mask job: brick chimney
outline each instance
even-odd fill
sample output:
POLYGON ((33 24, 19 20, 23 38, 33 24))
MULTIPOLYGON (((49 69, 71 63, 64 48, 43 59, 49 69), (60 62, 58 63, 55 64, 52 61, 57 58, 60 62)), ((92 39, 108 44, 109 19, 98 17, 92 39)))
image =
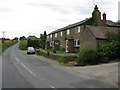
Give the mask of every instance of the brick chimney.
POLYGON ((96 5, 95 5, 93 13, 92 11, 93 24, 97 26, 98 25, 100 25, 101 19, 101 12, 99 10, 98 6, 96 5))
POLYGON ((106 15, 107 14, 103 13, 103 20, 106 24, 106 15))

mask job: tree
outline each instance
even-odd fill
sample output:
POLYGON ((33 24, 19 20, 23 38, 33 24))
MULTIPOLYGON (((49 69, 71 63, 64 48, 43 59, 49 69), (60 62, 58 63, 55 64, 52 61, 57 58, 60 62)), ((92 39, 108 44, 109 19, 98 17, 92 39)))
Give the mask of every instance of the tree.
POLYGON ((47 36, 46 30, 45 32, 44 30, 44 34, 40 34, 40 40, 41 38, 40 47, 44 49, 45 49, 45 44, 47 36))
POLYGON ((18 37, 16 37, 12 40, 18 40, 18 37))
POLYGON ((24 36, 20 37, 20 40, 26 40, 26 38, 27 37, 24 36))

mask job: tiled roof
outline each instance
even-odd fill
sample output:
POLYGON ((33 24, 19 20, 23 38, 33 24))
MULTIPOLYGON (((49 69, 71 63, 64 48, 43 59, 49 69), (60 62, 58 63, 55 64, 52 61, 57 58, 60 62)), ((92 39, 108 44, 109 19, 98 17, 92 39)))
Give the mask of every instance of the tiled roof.
POLYGON ((109 26, 113 26, 120 27, 120 24, 118 24, 110 20, 107 20, 106 24, 109 26))
POLYGON ((83 24, 90 19, 92 18, 86 18, 86 19, 76 23, 72 24, 69 25, 60 29, 54 31, 47 35, 53 34, 51 33, 54 33, 68 29, 73 27, 78 26, 83 24))
POLYGON ((108 37, 107 36, 108 32, 117 33, 116 29, 117 31, 118 29, 117 28, 113 28, 102 26, 86 26, 91 32, 95 37, 95 38, 100 39, 107 39, 108 37))

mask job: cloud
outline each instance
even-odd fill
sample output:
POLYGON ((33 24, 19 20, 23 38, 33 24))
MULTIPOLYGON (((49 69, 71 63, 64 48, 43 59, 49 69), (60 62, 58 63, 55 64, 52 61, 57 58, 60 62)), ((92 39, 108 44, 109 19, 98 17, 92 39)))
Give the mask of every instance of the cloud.
MULTIPOLYGON (((93 3, 89 2, 93 0, 86 0, 88 1, 82 0, 0 0, 0 31, 7 31, 6 36, 10 37, 13 36, 19 36, 26 35, 26 36, 34 34, 38 36, 40 35, 38 34, 45 32, 43 31, 47 31, 47 33, 49 33, 55 30, 80 21, 85 19, 91 17, 92 12, 94 8, 94 7, 93 3)), ((101 12, 106 12, 107 16, 107 20, 108 19, 115 21, 118 19, 117 10, 117 0, 95 0, 98 5, 101 12), (115 14, 112 14, 113 13, 115 14)))
POLYGON ((10 12, 11 10, 7 8, 0 8, 0 12, 10 12))

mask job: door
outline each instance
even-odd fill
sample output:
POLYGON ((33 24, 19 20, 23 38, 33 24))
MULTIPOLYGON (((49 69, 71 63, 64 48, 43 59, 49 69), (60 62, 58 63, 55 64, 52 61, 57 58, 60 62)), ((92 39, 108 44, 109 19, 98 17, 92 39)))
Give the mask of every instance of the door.
POLYGON ((66 52, 68 52, 68 40, 66 40, 66 52))

